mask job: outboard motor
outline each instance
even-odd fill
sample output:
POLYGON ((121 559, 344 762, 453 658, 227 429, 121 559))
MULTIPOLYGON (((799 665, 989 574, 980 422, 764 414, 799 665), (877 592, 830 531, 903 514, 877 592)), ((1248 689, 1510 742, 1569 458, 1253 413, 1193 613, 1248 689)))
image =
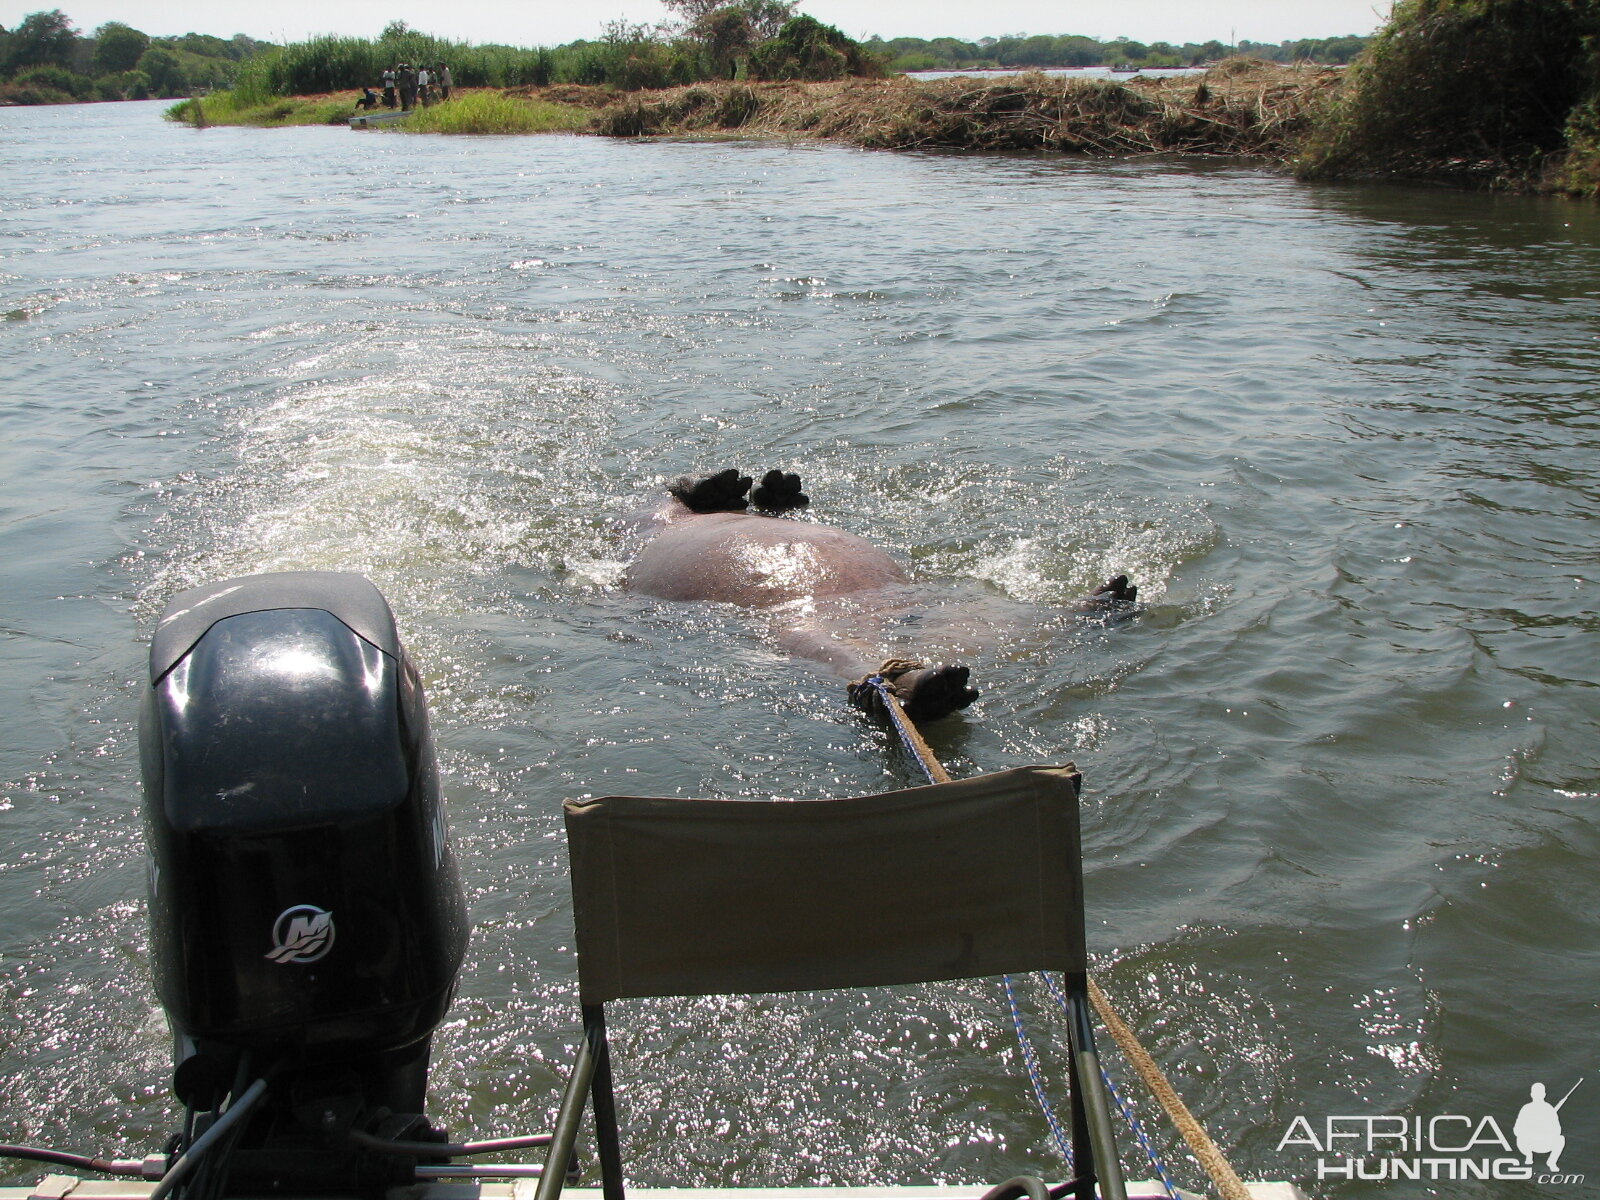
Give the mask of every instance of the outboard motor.
POLYGON ((406 1181, 415 1162, 378 1143, 445 1141, 422 1117, 430 1041, 451 1000, 468 933, 464 899, 447 834, 423 691, 381 592, 358 574, 306 572, 245 577, 186 591, 171 600, 154 635, 140 733, 150 861, 151 946, 155 983, 176 1039, 174 1089, 191 1113, 180 1151, 244 1102, 226 1132, 226 1155, 212 1151, 183 1190, 198 1197, 275 1192, 370 1194, 406 1181))

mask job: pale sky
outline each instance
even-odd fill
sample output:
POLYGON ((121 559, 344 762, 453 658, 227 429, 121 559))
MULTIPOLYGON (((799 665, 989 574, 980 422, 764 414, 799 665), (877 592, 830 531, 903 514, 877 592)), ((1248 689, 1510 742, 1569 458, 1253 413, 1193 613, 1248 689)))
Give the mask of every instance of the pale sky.
MULTIPOLYGON (((1082 34, 1106 40, 1122 35, 1141 41, 1199 42, 1244 39, 1262 42, 1374 32, 1388 14, 1391 0, 1119 0, 1115 3, 1053 0, 801 0, 800 10, 854 37, 953 36, 967 40, 1010 34, 1082 34)), ((195 32, 227 37, 239 32, 274 42, 299 41, 320 33, 376 38, 388 21, 403 20, 417 30, 455 41, 547 46, 600 36, 606 23, 619 18, 652 25, 668 15, 657 0, 484 0, 442 5, 433 0, 280 0, 271 3, 223 4, 207 0, 0 0, 0 25, 13 29, 27 13, 59 7, 85 35, 106 21, 120 21, 157 36, 195 32)))

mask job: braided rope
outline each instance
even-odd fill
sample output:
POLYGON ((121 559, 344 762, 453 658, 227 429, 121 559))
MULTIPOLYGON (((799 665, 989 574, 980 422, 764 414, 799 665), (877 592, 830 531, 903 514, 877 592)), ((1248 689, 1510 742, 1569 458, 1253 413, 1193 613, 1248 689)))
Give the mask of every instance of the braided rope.
POLYGON ((1148 1052, 1117 1013, 1099 985, 1091 978, 1088 982, 1090 997, 1103 1022, 1131 1064, 1147 1085, 1211 1179, 1224 1200, 1250 1200, 1248 1189, 1197 1120, 1189 1110, 1148 1052))
POLYGON ((1010 973, 1002 977, 1009 1004, 1014 1028, 1037 1102, 1049 1126, 1053 1138, 1070 1175, 1075 1173, 1074 1158, 1070 1142, 1058 1119, 1046 1093, 1036 1053, 1024 1025, 1023 1019, 1010 973))
MULTIPOLYGON (((1148 1052, 1117 1013, 1099 985, 1091 977, 1087 984, 1091 1000, 1103 1023, 1198 1159, 1224 1200, 1250 1200, 1248 1189, 1185 1105, 1148 1052)), ((950 782, 950 778, 912 723, 889 685, 890 678, 923 665, 913 660, 887 660, 878 671, 858 682, 875 688, 903 743, 932 783, 950 782)), ((1073 1162, 1070 1146, 1047 1099, 1032 1043, 1026 1031, 1009 974, 1004 980, 1015 1029, 1036 1096, 1070 1172, 1073 1162)), ((1176 1197, 1176 1189, 1133 1114, 1102 1066, 1102 1078, 1156 1169, 1169 1196, 1176 1197)), ((1056 986, 1041 971, 1053 993, 1056 986)))
POLYGON ((923 666, 919 661, 902 659, 885 660, 877 672, 860 681, 876 690, 905 748, 916 760, 930 782, 935 784, 951 782, 951 778, 905 712, 898 698, 888 685, 891 678, 923 666))

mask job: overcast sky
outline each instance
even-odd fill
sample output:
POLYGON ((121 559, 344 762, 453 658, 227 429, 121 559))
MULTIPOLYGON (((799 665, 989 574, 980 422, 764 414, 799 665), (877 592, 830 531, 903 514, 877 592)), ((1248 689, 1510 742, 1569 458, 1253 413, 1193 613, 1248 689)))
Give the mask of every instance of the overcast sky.
MULTIPOLYGON (((1245 39, 1264 42, 1372 32, 1389 12, 1390 0, 1120 0, 1114 3, 1054 0, 803 0, 799 9, 856 37, 954 36, 969 40, 1015 33, 1082 34, 1105 40, 1118 36, 1174 42, 1245 39)), ((606 23, 617 18, 653 25, 668 15, 656 0, 484 0, 444 5, 428 0, 289 0, 241 5, 199 0, 0 0, 0 25, 13 29, 27 13, 60 7, 85 35, 107 21, 120 21, 157 36, 195 31, 227 37, 239 32, 275 42, 298 41, 319 33, 376 37, 390 20, 402 20, 421 31, 456 41, 548 46, 600 35, 606 23)))

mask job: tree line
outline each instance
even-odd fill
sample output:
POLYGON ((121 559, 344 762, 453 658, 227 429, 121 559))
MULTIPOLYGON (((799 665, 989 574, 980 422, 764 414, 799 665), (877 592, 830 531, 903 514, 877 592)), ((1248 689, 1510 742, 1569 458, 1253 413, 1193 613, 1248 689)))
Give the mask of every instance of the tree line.
POLYGON ((797 11, 797 0, 664 0, 674 19, 656 27, 612 21, 598 37, 551 47, 477 45, 436 38, 394 21, 375 39, 331 36, 280 46, 238 34, 228 39, 193 32, 177 37, 154 37, 121 22, 108 22, 85 36, 60 9, 30 13, 12 31, 0 27, 0 104, 183 97, 198 91, 232 86, 261 97, 311 94, 374 85, 385 68, 400 62, 449 62, 458 87, 602 84, 623 90, 658 88, 716 79, 824 79, 943 68, 1058 68, 1101 65, 1184 66, 1218 59, 1235 52, 1280 60, 1346 63, 1367 41, 1357 37, 1263 44, 1134 42, 1123 37, 1106 43, 1082 36, 1014 36, 979 40, 900 38, 859 43, 797 11))
POLYGON ((1143 43, 1123 37, 1104 42, 1081 35, 1018 35, 967 42, 954 38, 922 39, 918 38, 870 39, 863 45, 881 58, 892 72, 941 70, 1008 69, 1024 68, 1057 69, 1098 66, 1187 67, 1213 63, 1234 54, 1280 62, 1310 62, 1322 64, 1349 64, 1370 39, 1353 35, 1321 39, 1288 40, 1275 44, 1241 40, 1231 45, 1216 40, 1178 45, 1162 41, 1143 43))
POLYGON ((605 86, 620 90, 661 88, 716 79, 825 79, 882 73, 881 65, 837 29, 793 13, 796 4, 775 0, 754 0, 712 7, 711 0, 666 0, 686 18, 663 28, 614 21, 599 36, 545 49, 459 43, 425 34, 397 21, 386 27, 378 39, 324 37, 280 47, 251 59, 240 72, 235 88, 252 104, 273 96, 309 95, 374 84, 385 68, 401 62, 449 63, 456 87, 544 87, 554 84, 605 86))
POLYGON ((11 31, 0 26, 0 103, 29 104, 187 96, 193 89, 226 86, 235 78, 240 64, 272 46, 239 33, 228 39, 197 33, 155 38, 122 22, 107 22, 87 36, 76 29, 68 16, 58 9, 29 14, 11 31))

